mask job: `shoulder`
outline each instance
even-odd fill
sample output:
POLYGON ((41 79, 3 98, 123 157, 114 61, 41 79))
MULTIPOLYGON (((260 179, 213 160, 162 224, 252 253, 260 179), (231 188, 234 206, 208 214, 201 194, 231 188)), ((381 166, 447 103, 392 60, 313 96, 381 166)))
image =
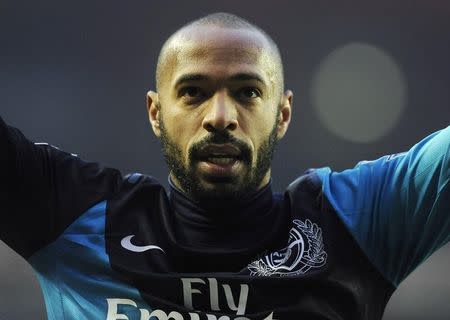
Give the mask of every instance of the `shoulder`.
POLYGON ((314 168, 310 168, 288 185, 286 192, 305 191, 307 190, 319 192, 322 188, 323 179, 322 175, 324 175, 323 168, 319 169, 314 168))

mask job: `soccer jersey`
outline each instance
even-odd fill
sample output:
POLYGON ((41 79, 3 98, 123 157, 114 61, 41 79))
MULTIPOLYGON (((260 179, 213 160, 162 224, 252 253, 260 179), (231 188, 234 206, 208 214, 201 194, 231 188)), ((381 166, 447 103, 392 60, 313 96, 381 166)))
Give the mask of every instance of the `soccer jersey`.
POLYGON ((49 319, 137 319, 144 320, 221 319, 381 319, 385 305, 398 284, 420 263, 450 239, 450 127, 430 135, 405 153, 359 163, 355 168, 338 173, 326 168, 308 170, 281 193, 272 192, 270 185, 236 203, 207 209, 194 202, 171 185, 168 193, 152 176, 134 174, 124 177, 116 170, 88 162, 48 145, 31 143, 17 130, 0 122, 1 163, 2 167, 0 190, 1 212, 0 238, 29 262, 37 273, 43 292, 49 319))

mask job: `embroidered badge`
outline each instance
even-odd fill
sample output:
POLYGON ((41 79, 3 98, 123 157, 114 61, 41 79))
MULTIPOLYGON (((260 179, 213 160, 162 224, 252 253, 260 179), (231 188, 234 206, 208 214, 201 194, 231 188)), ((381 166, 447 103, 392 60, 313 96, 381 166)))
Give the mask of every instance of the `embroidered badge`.
POLYGON ((303 274, 307 272, 312 268, 318 268, 325 265, 327 258, 327 254, 324 250, 324 247, 321 228, 307 219, 305 222, 297 219, 293 221, 294 226, 291 228, 288 242, 288 246, 278 251, 269 254, 249 264, 248 267, 251 275, 258 276, 289 276, 303 274))

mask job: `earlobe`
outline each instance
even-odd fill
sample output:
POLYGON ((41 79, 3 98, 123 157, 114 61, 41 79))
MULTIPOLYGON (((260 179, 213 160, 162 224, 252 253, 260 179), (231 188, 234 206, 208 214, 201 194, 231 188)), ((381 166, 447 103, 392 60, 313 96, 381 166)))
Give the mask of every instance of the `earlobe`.
POLYGON ((159 115, 160 110, 159 105, 159 97, 157 93, 153 91, 149 91, 147 94, 147 110, 150 123, 152 127, 152 129, 156 136, 159 137, 160 135, 160 126, 159 121, 160 113, 159 115))

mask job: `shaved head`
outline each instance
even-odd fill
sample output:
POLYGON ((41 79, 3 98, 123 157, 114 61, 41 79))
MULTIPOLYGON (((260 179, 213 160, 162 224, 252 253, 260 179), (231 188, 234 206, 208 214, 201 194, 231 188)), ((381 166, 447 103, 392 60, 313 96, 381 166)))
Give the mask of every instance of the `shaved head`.
POLYGON ((211 30, 221 29, 225 32, 228 30, 241 30, 253 34, 252 37, 260 38, 263 45, 260 50, 265 51, 267 57, 266 61, 268 69, 271 71, 275 88, 280 96, 284 90, 284 78, 282 61, 278 47, 271 37, 263 30, 244 19, 232 14, 220 12, 208 15, 188 23, 182 27, 169 37, 162 47, 158 59, 156 71, 156 86, 157 92, 161 88, 166 75, 171 73, 171 66, 176 63, 179 54, 183 49, 193 38, 193 31, 197 31, 196 34, 204 34, 211 30))
POLYGON ((189 23, 174 33, 164 44, 159 55, 156 73, 157 92, 149 91, 147 98, 148 114, 153 131, 162 143, 164 155, 170 171, 170 178, 174 185, 196 201, 216 207, 219 202, 226 206, 260 189, 270 182, 271 160, 277 141, 284 136, 290 121, 292 93, 289 89, 284 92, 283 69, 279 51, 275 43, 265 32, 242 18, 226 13, 215 13, 189 23))

